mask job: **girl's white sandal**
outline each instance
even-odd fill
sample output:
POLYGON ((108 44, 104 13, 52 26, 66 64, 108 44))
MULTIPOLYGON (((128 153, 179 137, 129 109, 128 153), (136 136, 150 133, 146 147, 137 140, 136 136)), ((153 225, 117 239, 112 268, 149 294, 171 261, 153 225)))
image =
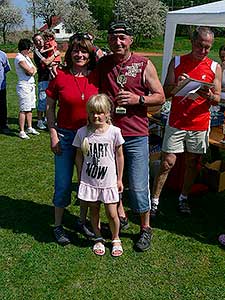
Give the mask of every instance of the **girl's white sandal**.
POLYGON ((116 240, 112 240, 112 248, 111 255, 114 257, 118 257, 122 255, 123 253, 123 249, 121 244, 121 240, 119 239, 114 239, 116 240), (114 243, 120 243, 120 245, 114 245, 114 243))
POLYGON ((94 240, 95 244, 94 243, 93 250, 94 254, 98 255, 99 256, 103 256, 105 253, 104 239, 102 237, 98 237, 100 238, 97 238, 94 240))

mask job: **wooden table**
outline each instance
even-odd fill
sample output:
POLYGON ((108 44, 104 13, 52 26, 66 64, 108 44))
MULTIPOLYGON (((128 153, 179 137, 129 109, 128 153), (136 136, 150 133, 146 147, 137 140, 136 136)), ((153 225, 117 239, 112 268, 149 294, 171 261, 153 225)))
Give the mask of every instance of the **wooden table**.
POLYGON ((209 143, 214 146, 219 148, 225 150, 225 144, 219 142, 223 139, 222 126, 222 125, 219 126, 211 127, 211 129, 209 137, 209 143))
MULTIPOLYGON (((222 126, 222 125, 218 126, 215 126, 211 127, 211 130, 209 136, 209 144, 221 149, 225 150, 225 144, 219 142, 223 139, 222 126)), ((149 113, 148 112, 148 116, 150 123, 154 123, 162 127, 162 134, 163 132, 164 126, 159 118, 156 118, 149 113)))

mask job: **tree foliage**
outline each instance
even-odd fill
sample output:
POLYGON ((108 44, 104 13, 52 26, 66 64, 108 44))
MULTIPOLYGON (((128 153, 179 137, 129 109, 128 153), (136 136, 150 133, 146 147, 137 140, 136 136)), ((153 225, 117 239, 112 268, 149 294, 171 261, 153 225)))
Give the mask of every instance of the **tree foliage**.
POLYGON ((109 28, 108 27, 113 18, 114 0, 107 0, 109 1, 101 0, 89 0, 88 3, 89 3, 89 7, 90 9, 93 14, 94 19, 96 19, 99 25, 99 29, 101 30, 105 30, 109 28))
POLYGON ((96 20, 92 17, 92 14, 89 8, 88 2, 84 0, 73 0, 75 1, 71 1, 69 7, 67 7, 67 11, 64 15, 64 22, 66 29, 71 31, 74 32, 89 32, 93 34, 96 34, 97 30, 97 24, 96 20))
POLYGON ((164 31, 166 16, 168 10, 167 6, 160 1, 156 0, 115 0, 115 9, 114 11, 115 19, 119 19, 124 20, 129 23, 132 27, 134 32, 136 44, 138 44, 141 36, 152 38, 161 35, 164 31))
POLYGON ((10 4, 10 1, 4 0, 6 1, 1 1, 0 6, 0 29, 2 36, 4 45, 6 43, 7 35, 7 33, 20 25, 22 25, 24 21, 22 15, 22 13, 20 9, 10 4))
POLYGON ((50 28, 52 24, 52 17, 55 16, 63 17, 68 7, 67 2, 64 0, 27 0, 28 4, 30 5, 28 9, 28 12, 32 14, 34 18, 40 17, 43 21, 43 22, 47 24, 48 28, 50 28))

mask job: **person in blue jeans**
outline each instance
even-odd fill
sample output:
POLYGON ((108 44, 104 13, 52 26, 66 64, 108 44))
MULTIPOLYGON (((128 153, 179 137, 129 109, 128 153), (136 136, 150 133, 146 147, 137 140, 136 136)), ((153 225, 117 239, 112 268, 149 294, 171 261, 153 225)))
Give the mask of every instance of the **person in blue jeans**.
POLYGON ((9 130, 7 122, 7 108, 6 89, 6 73, 10 71, 11 69, 6 53, 0 50, 0 131, 7 134, 8 132, 9 134, 9 130))
POLYGON ((80 34, 79 38, 74 35, 74 39, 70 39, 69 47, 65 55, 65 66, 61 69, 57 69, 57 76, 50 82, 46 91, 47 97, 47 119, 50 135, 51 149, 55 156, 55 188, 53 200, 55 211, 55 219, 54 234, 57 242, 62 245, 70 244, 70 239, 66 234, 62 225, 63 217, 65 208, 71 203, 71 191, 75 154, 75 149, 72 145, 77 129, 85 125, 87 121, 86 103, 91 96, 98 93, 98 89, 92 72, 92 69, 95 64, 95 58, 91 41, 80 34), (57 102, 59 109, 56 110, 57 102))
MULTIPOLYGON (((129 197, 128 202, 133 211, 140 215, 140 235, 136 244, 138 250, 144 251, 149 249, 151 245, 152 231, 150 225, 150 201, 149 178, 149 149, 148 138, 149 132, 148 128, 147 107, 157 105, 163 104, 165 100, 163 89, 154 66, 151 61, 146 58, 131 53, 130 47, 133 42, 133 34, 131 26, 127 22, 121 21, 112 22, 108 31, 108 40, 110 49, 112 53, 101 58, 97 66, 97 70, 100 78, 99 86, 100 92, 107 94, 112 101, 115 107, 113 114, 113 121, 114 125, 120 128, 125 142, 123 146, 125 163, 125 170, 127 175, 129 191, 129 197)), ((118 213, 120 218, 125 218, 122 200, 118 208, 118 213)))

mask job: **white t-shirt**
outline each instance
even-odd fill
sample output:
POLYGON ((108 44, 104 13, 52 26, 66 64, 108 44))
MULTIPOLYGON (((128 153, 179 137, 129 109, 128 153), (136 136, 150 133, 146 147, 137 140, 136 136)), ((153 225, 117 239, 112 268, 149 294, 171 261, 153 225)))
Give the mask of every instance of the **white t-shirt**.
POLYGON ((103 133, 87 132, 87 127, 85 126, 78 130, 73 142, 73 146, 80 148, 83 141, 85 137, 87 137, 90 149, 90 150, 86 156, 85 154, 82 168, 80 184, 78 197, 83 200, 91 201, 100 200, 95 198, 95 190, 104 190, 102 196, 105 199, 100 199, 104 202, 109 202, 113 200, 118 201, 117 179, 116 166, 116 161, 115 154, 116 148, 124 143, 120 128, 110 125, 108 129, 103 133), (109 196, 110 192, 113 196, 109 196))
POLYGON ((27 75, 24 70, 19 64, 21 61, 25 61, 28 65, 30 67, 34 67, 34 65, 29 57, 30 56, 24 56, 23 54, 19 53, 17 53, 17 54, 14 61, 16 73, 18 77, 18 82, 19 84, 22 80, 23 82, 25 81, 29 83, 35 83, 35 79, 34 76, 30 75, 27 75))

